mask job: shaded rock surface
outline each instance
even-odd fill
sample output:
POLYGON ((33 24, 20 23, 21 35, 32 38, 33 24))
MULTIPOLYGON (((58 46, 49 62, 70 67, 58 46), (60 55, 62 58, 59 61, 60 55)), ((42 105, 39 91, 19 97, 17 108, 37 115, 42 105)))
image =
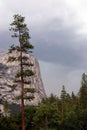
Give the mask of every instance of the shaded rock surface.
MULTIPOLYGON (((15 90, 16 91, 10 91, 12 90, 9 86, 14 84, 15 75, 19 68, 20 67, 18 62, 16 61, 11 63, 7 62, 9 54, 10 55, 18 56, 18 54, 19 53, 15 52, 12 54, 4 53, 0 53, 0 96, 1 102, 3 105, 3 103, 6 99, 9 103, 10 104, 14 103, 20 105, 20 100, 16 100, 16 97, 20 95, 20 88, 21 90, 20 84, 18 84, 15 90)), ((30 84, 25 87, 34 87, 36 92, 34 94, 34 98, 35 96, 34 100, 30 101, 29 100, 25 100, 25 105, 38 105, 38 103, 40 103, 43 97, 44 99, 46 96, 43 84, 41 77, 40 71, 39 64, 36 58, 35 57, 28 54, 27 55, 29 58, 29 62, 30 60, 32 64, 33 62, 33 65, 31 69, 32 69, 35 74, 36 75, 32 76, 30 80, 31 80, 31 84, 30 84)), ((2 104, 1 106, 2 108, 2 104)))

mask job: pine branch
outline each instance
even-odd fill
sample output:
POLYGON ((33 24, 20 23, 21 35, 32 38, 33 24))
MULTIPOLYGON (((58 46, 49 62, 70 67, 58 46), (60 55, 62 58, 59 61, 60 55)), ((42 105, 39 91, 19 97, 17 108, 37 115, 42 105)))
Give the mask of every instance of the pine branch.
POLYGON ((18 78, 22 76, 23 77, 27 77, 28 76, 29 77, 34 75, 34 72, 31 70, 24 70, 22 71, 17 73, 15 77, 18 78))
POLYGON ((17 86, 17 84, 12 84, 14 85, 7 84, 8 87, 11 88, 11 92, 15 90, 17 86))
POLYGON ((23 61, 27 61, 29 58, 26 56, 21 56, 23 57, 19 56, 18 56, 17 60, 20 61, 21 61, 22 58, 23 61))
POLYGON ((23 48, 29 49, 33 49, 35 47, 33 45, 28 42, 27 42, 23 44, 23 48))
MULTIPOLYGON (((19 79, 15 79, 14 82, 17 83, 21 83, 21 80, 19 79)), ((31 81, 25 81, 24 79, 24 84, 31 84, 31 81)))
POLYGON ((35 93, 35 88, 25 88, 24 91, 25 93, 30 92, 31 93, 35 93))
POLYGON ((30 66, 28 67, 33 66, 33 64, 28 62, 23 62, 22 65, 28 66, 30 66))
MULTIPOLYGON (((33 94, 32 96, 24 96, 24 99, 27 100, 31 101, 32 100, 35 98, 33 94)), ((21 99, 21 95, 15 97, 17 98, 15 99, 20 100, 21 99)))
POLYGON ((18 46, 14 46, 14 44, 11 46, 10 47, 8 50, 8 53, 11 53, 16 50, 19 51, 20 51, 20 47, 18 46))
POLYGON ((30 101, 34 99, 34 95, 30 96, 25 96, 24 98, 25 100, 29 100, 30 101))
POLYGON ((9 55, 8 62, 12 62, 16 61, 16 57, 12 56, 10 56, 9 55))

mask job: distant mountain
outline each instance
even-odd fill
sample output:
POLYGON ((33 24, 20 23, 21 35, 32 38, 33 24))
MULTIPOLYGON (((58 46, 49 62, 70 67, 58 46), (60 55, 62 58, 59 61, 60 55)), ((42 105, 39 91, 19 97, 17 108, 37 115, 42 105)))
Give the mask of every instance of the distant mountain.
MULTIPOLYGON (((1 104, 3 104, 3 103, 6 99, 9 103, 10 104, 15 104, 19 105, 20 104, 20 100, 16 100, 16 98, 19 94, 20 96, 20 84, 18 84, 18 85, 14 91, 12 93, 11 89, 12 88, 8 86, 14 85, 12 84, 15 82, 13 82, 15 78, 15 75, 17 71, 19 68, 19 63, 16 61, 11 63, 7 62, 9 54, 10 55, 12 55, 17 56, 18 54, 19 53, 15 52, 12 54, 4 53, 0 53, 0 92, 1 104)), ((31 79, 31 86, 30 84, 25 87, 30 87, 30 86, 35 88, 36 91, 34 95, 35 96, 34 100, 30 101, 28 100, 27 102, 25 99, 25 105, 38 105, 38 103, 40 103, 43 97, 44 99, 46 96, 46 95, 43 84, 41 77, 40 71, 39 64, 36 58, 35 57, 28 54, 27 55, 29 58, 29 62, 30 60, 33 65, 31 69, 33 70, 34 73, 35 71, 35 75, 32 77, 31 77, 30 81, 31 79)), ((3 106, 4 105, 0 105, 2 108, 3 106)))

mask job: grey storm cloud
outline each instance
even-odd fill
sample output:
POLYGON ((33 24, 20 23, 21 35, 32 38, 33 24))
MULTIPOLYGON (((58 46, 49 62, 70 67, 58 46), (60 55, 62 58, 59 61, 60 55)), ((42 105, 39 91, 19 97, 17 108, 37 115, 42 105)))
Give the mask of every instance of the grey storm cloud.
MULTIPOLYGON (((66 27, 62 25, 64 24, 63 21, 60 19, 54 19, 48 23, 41 28, 37 27, 35 28, 31 27, 30 30, 31 35, 32 39, 31 40, 35 47, 34 53, 38 58, 38 59, 43 61, 48 62, 59 64, 64 66, 73 67, 77 67, 75 68, 82 66, 80 65, 84 65, 81 63, 87 62, 83 60, 85 59, 83 58, 86 53, 87 46, 85 43, 83 47, 82 48, 82 44, 86 42, 87 41, 86 37, 80 37, 76 32, 78 29, 78 27, 66 27)), ((8 48, 10 44, 16 43, 16 41, 13 41, 15 40, 11 38, 11 34, 8 30, 7 32, 4 32, 0 33, 0 43, 2 47, 1 50, 4 50, 8 48)))
POLYGON ((77 34, 76 31, 79 29, 75 27, 73 27, 63 28, 58 30, 58 26, 59 28, 61 25, 61 23, 57 22, 57 19, 55 23, 55 21, 50 23, 49 25, 47 24, 45 28, 42 32, 38 32, 34 34, 34 43, 36 43, 36 55, 37 55, 39 59, 44 61, 64 65, 62 66, 75 67, 79 67, 83 66, 84 62, 87 62, 85 61, 84 60, 84 56, 87 50, 87 45, 82 43, 86 43, 87 41, 87 39, 84 35, 84 37, 77 34), (54 28, 52 30, 49 28, 54 28), (56 25, 56 28, 53 26, 56 25))
POLYGON ((64 84, 69 91, 73 91, 77 92, 77 90, 80 86, 81 76, 83 72, 87 72, 87 35, 86 37, 87 31, 87 13, 86 0, 74 0, 73 1, 67 0, 43 0, 45 1, 37 0, 38 1, 32 0, 26 0, 26 2, 23 0, 14 0, 16 1, 9 0, 3 1, 5 0, 0 0, 0 14, 1 18, 0 23, 0 51, 7 51, 10 45, 17 43, 17 41, 16 40, 11 38, 11 32, 9 32, 9 24, 13 19, 13 15, 16 14, 20 14, 26 17, 25 18, 25 19, 30 31, 31 38, 30 42, 35 46, 34 53, 33 53, 37 58, 39 61, 43 80, 45 84, 45 87, 48 93, 52 92, 56 93, 61 90, 61 86, 64 84))

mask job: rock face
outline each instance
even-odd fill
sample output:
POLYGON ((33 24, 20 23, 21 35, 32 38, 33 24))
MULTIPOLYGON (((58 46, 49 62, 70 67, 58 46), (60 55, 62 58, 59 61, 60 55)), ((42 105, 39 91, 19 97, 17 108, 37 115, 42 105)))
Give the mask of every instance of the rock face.
MULTIPOLYGON (((14 82, 13 81, 15 77, 15 75, 19 68, 19 64, 16 60, 16 62, 7 62, 9 54, 7 54, 9 53, 0 53, 0 97, 2 100, 3 103, 6 99, 11 105, 12 103, 19 104, 20 104, 20 100, 16 100, 15 97, 18 97, 16 96, 20 95, 20 84, 16 87, 15 91, 11 91, 11 88, 8 86, 13 85, 14 82)), ((31 80, 31 86, 34 87, 36 92, 34 94, 34 98, 35 96, 34 100, 31 101, 27 100, 25 101, 25 105, 38 105, 38 103, 40 103, 43 97, 44 99, 46 96, 44 88, 41 77, 40 72, 40 70, 39 65, 37 60, 34 56, 30 56, 28 53, 27 55, 29 58, 29 62, 30 60, 32 64, 33 62, 33 65, 31 69, 32 69, 35 74, 36 75, 32 76, 30 80, 31 80)), ((16 52, 12 53, 14 54, 10 54, 11 55, 17 56, 19 54, 16 52)), ((28 87, 30 87, 30 85, 25 86, 28 87)))

